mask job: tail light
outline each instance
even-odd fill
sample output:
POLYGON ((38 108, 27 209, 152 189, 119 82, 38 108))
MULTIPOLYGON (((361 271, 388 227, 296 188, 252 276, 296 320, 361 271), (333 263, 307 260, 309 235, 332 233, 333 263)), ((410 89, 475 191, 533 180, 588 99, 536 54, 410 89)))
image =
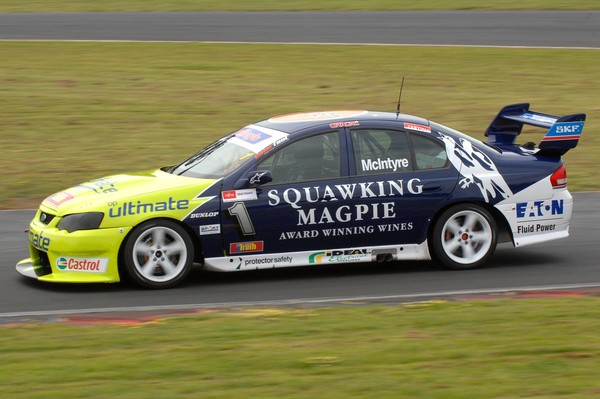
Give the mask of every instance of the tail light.
POLYGON ((551 181, 552 187, 555 189, 561 188, 565 188, 567 185, 567 174, 565 166, 563 164, 553 173, 550 179, 551 181))

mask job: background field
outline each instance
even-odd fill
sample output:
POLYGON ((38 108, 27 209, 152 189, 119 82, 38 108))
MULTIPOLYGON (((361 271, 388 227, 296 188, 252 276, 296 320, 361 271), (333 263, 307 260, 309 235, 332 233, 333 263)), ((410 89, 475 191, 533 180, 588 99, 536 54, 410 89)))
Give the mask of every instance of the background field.
MULTIPOLYGON (((600 50, 504 49, 480 48, 206 44, 192 43, 110 43, 0 42, 0 171, 0 208, 37 207, 40 200, 54 192, 87 180, 119 172, 151 169, 177 162, 216 138, 256 120, 290 112, 350 108, 394 111, 401 77, 406 76, 402 110, 440 122, 482 139, 484 130, 501 107, 513 102, 532 102, 532 109, 553 114, 587 112, 588 120, 579 146, 566 155, 570 189, 575 190, 600 190, 597 171, 600 166, 600 140, 597 134, 600 118, 600 50)), ((522 134, 520 141, 540 141, 543 131, 522 134)))
POLYGON ((30 398, 290 398, 411 398, 596 398, 600 392, 600 336, 599 297, 543 300, 500 300, 475 302, 419 303, 388 307, 377 306, 300 309, 242 309, 183 317, 137 326, 42 324, 0 326, 0 397, 13 399, 30 398))
POLYGON ((254 11, 299 11, 310 10, 329 11, 352 10, 370 11, 379 10, 585 10, 600 9, 599 5, 597 0, 500 0, 484 2, 477 0, 372 0, 258 0, 223 0, 219 1, 209 0, 104 0, 100 1, 82 0, 1 0, 0 5, 0 12, 82 12, 105 11, 254 11))

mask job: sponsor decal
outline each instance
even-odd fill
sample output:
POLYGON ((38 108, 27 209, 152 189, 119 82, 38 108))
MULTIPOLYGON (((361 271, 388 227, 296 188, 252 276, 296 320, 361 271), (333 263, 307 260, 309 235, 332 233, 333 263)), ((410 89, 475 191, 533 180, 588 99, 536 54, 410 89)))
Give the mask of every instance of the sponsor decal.
POLYGON ((240 258, 240 262, 236 268, 237 270, 241 269, 243 262, 243 267, 254 266, 258 268, 272 267, 276 267, 288 264, 291 264, 293 260, 293 256, 282 256, 278 257, 264 257, 245 259, 240 258))
POLYGON ((230 243, 229 250, 230 254, 250 253, 255 252, 263 252, 264 248, 264 241, 252 241, 249 242, 230 243))
POLYGON ((418 124, 406 122, 404 122, 404 128, 416 131, 428 133, 431 133, 431 129, 429 126, 418 124))
POLYGON ((51 241, 49 237, 44 237, 43 232, 37 233, 30 230, 28 236, 30 244, 37 249, 43 251, 48 252, 51 241))
POLYGON ((250 200, 256 200, 257 198, 256 189, 246 189, 242 190, 231 190, 222 192, 222 198, 223 202, 245 201, 250 200))
POLYGON ((274 148, 274 146, 273 144, 269 144, 268 146, 261 150, 257 153, 254 156, 255 159, 259 159, 274 148))
POLYGON ((69 193, 65 191, 54 194, 44 200, 56 206, 59 206, 64 203, 73 199, 75 197, 69 193))
POLYGON ((89 182, 77 185, 76 188, 80 188, 90 190, 98 194, 104 194, 108 193, 117 192, 118 190, 114 185, 114 183, 104 178, 99 178, 101 179, 96 179, 89 182))
POLYGON ((325 202, 329 204, 339 200, 345 200, 384 197, 395 197, 409 195, 422 195, 423 187, 418 177, 407 181, 397 180, 344 184, 320 187, 305 187, 301 189, 289 188, 282 191, 276 189, 270 190, 267 194, 269 199, 268 204, 274 206, 284 203, 297 210, 298 216, 297 226, 336 223, 346 223, 354 221, 388 219, 396 218, 395 202, 388 202, 356 203, 352 205, 330 206, 315 208, 303 208, 300 204, 325 202))
POLYGON ((59 270, 63 271, 74 272, 97 273, 105 273, 107 268, 108 262, 108 258, 79 258, 63 256, 59 256, 56 261, 56 265, 59 270))
POLYGON ((289 139, 287 135, 283 137, 278 139, 273 143, 268 144, 266 147, 254 154, 254 158, 257 159, 261 158, 263 156, 272 150, 272 149, 289 140, 289 139))
POLYGON ((264 171, 266 172, 258 172, 249 179, 249 183, 252 184, 257 184, 261 181, 259 180, 268 172, 264 171))
POLYGON ((214 211, 212 212, 203 212, 191 214, 190 217, 191 219, 206 218, 216 217, 219 215, 219 211, 214 211))
POLYGON ((394 159, 390 158, 384 159, 378 158, 375 160, 368 159, 364 160, 361 160, 362 170, 365 171, 374 171, 385 170, 396 171, 400 168, 409 168, 409 160, 405 158, 403 159, 394 159))
POLYGON ((240 161, 254 155, 258 158, 268 152, 275 146, 287 140, 288 134, 280 131, 255 125, 250 125, 236 132, 229 140, 231 142, 241 146, 251 151, 251 153, 244 155, 240 160, 240 161))
POLYGON ((556 230, 556 224, 546 224, 536 223, 538 224, 533 224, 521 225, 517 226, 517 234, 521 234, 540 233, 554 231, 556 230))
POLYGON ((255 144, 261 141, 272 138, 272 136, 252 127, 248 126, 240 130, 235 133, 235 137, 252 144, 255 144))
POLYGON ((485 201, 489 203, 494 199, 505 199, 513 195, 512 191, 502 176, 493 162, 487 155, 477 148, 469 141, 462 138, 456 140, 452 137, 440 133, 440 137, 445 145, 448 157, 452 164, 464 178, 459 181, 460 188, 467 189, 473 184, 479 189, 485 201))
POLYGON ((322 252, 318 252, 314 253, 309 256, 309 264, 332 263, 337 263, 358 262, 370 260, 370 254, 367 249, 350 249, 346 250, 330 250, 322 252))
POLYGON ((418 178, 414 178, 405 182, 404 179, 383 181, 354 183, 349 184, 325 185, 323 189, 323 193, 320 197, 319 187, 305 187, 301 189, 289 188, 285 190, 281 191, 277 189, 270 190, 267 194, 269 198, 269 205, 274 206, 278 205, 282 202, 286 203, 296 209, 300 208, 299 203, 303 201, 308 203, 325 202, 333 202, 339 200, 345 200, 383 197, 404 196, 406 193, 416 195, 422 194, 423 186, 418 178))
POLYGON ((318 253, 314 253, 309 256, 309 262, 310 264, 321 263, 323 262, 323 258, 325 257, 325 252, 316 252, 318 253))
POLYGON ((144 203, 138 200, 135 204, 133 201, 126 202, 119 206, 117 202, 110 202, 109 217, 114 218, 155 212, 183 210, 188 209, 189 205, 189 200, 176 200, 170 197, 165 201, 152 202, 144 203))
POLYGON ((203 225, 199 226, 199 234, 201 235, 205 235, 220 234, 221 231, 220 224, 212 224, 210 225, 203 225))
POLYGON ((339 111, 330 111, 306 113, 298 113, 279 116, 269 119, 269 122, 278 123, 304 122, 325 121, 332 119, 352 118, 368 113, 364 110, 343 110, 339 111))
POLYGON ((584 122, 561 122, 553 125, 549 130, 542 140, 543 141, 568 140, 574 140, 579 139, 584 126, 584 122))
POLYGON ((289 139, 287 135, 286 136, 281 138, 276 141, 275 141, 274 145, 277 146, 288 141, 289 139))
POLYGON ((564 213, 564 200, 560 199, 560 200, 541 201, 525 202, 516 203, 516 215, 517 219, 545 219, 560 218, 564 213))
POLYGON ((409 231, 413 229, 413 222, 403 222, 401 223, 396 223, 376 225, 369 225, 345 227, 317 230, 291 231, 282 232, 279 237, 279 240, 285 240, 302 239, 317 238, 321 236, 327 237, 331 237, 355 235, 372 234, 376 232, 380 233, 389 232, 396 232, 409 231))
POLYGON ((304 231, 295 231, 281 232, 279 239, 280 240, 306 239, 312 238, 316 238, 320 236, 320 232, 317 230, 306 230, 304 231))
POLYGON ((329 124, 329 127, 332 128, 351 127, 358 126, 361 124, 357 121, 347 121, 345 122, 334 122, 329 124))
POLYGON ((337 208, 332 212, 327 206, 317 213, 317 208, 303 209, 298 209, 298 226, 304 225, 308 225, 338 223, 347 223, 353 221, 387 219, 392 219, 396 217, 394 208, 395 202, 385 202, 381 203, 362 204, 348 205, 343 205, 337 208))

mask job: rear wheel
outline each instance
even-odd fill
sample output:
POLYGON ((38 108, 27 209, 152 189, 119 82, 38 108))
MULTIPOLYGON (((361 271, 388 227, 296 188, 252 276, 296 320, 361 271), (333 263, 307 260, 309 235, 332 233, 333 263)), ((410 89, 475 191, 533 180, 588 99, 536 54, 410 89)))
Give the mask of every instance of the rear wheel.
POLYGON ((436 258, 447 267, 451 269, 472 269, 483 265, 494 253, 497 243, 497 226, 492 216, 487 210, 480 206, 472 204, 463 204, 448 209, 441 215, 434 227, 432 238, 432 244, 436 258))
POLYGON ((146 221, 135 228, 129 236, 124 249, 124 263, 128 274, 135 283, 143 287, 153 289, 170 288, 179 284, 189 274, 194 258, 194 252, 192 240, 183 228, 176 223, 168 220, 146 221))

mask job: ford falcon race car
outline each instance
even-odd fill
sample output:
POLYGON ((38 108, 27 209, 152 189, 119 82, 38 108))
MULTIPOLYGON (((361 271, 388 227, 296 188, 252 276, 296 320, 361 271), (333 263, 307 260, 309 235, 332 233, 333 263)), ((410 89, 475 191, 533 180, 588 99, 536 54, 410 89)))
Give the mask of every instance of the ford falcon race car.
POLYGON ((585 114, 554 116, 530 110, 528 103, 504 106, 486 130, 487 144, 424 118, 402 114, 356 110, 290 114, 257 122, 225 136, 179 164, 145 172, 111 176, 83 183, 49 196, 42 203, 28 229, 30 258, 17 263, 17 272, 42 281, 67 283, 118 282, 126 276, 144 288, 168 288, 183 282, 195 263, 213 272, 358 262, 433 259, 451 269, 471 269, 483 265, 492 255, 501 236, 521 246, 567 237, 573 204, 567 185, 567 175, 561 156, 578 143, 585 121, 585 114), (539 145, 515 143, 525 124, 548 129, 539 145))

